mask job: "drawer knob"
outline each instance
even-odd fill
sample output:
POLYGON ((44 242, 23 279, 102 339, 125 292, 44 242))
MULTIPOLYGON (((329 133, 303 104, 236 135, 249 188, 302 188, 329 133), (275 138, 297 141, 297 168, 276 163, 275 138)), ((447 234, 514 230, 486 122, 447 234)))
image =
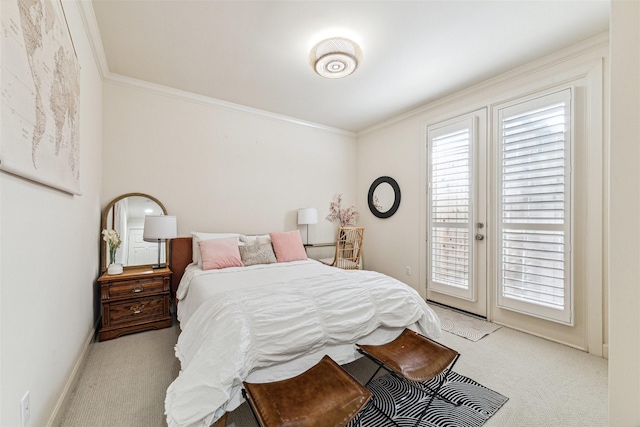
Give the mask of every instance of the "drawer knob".
POLYGON ((132 285, 131 289, 133 293, 138 293, 143 291, 144 289, 144 285, 138 285, 140 284, 133 286, 132 285))
POLYGON ((130 307, 130 311, 134 314, 138 314, 142 312, 144 310, 145 306, 144 304, 140 304, 142 305, 134 306, 130 307))

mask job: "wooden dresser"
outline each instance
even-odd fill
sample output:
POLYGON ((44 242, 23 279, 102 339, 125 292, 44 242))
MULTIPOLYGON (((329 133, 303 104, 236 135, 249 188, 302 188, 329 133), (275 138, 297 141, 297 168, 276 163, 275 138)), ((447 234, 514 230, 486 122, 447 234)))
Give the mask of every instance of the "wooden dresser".
POLYGON ((99 332, 99 341, 112 339, 129 333, 152 329, 171 327, 172 319, 170 311, 170 287, 172 272, 168 267, 154 270, 149 266, 127 268, 121 275, 109 275, 105 272, 98 280, 101 286, 102 326, 99 332))

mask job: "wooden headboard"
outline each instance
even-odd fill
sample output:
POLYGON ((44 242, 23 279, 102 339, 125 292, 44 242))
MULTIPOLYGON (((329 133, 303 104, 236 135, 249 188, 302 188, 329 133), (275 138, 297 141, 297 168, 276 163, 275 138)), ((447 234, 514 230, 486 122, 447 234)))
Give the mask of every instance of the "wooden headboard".
POLYGON ((170 241, 171 245, 170 252, 170 267, 173 273, 171 287, 171 294, 175 299, 177 288, 184 273, 186 266, 192 262, 192 237, 178 237, 170 241))

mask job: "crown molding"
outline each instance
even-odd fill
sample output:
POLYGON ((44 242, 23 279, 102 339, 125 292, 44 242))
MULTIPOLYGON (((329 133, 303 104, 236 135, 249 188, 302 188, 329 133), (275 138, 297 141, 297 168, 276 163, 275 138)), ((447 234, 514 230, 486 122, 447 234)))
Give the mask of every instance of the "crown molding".
POLYGON ((471 96, 477 93, 505 83, 515 81, 539 73, 544 70, 557 66, 587 54, 609 46, 609 32, 607 31, 568 47, 494 77, 451 94, 427 103, 419 107, 397 116, 357 132, 358 137, 400 122, 412 117, 418 115, 471 96))
POLYGON ((180 100, 199 104, 218 109, 252 116, 260 118, 278 121, 316 129, 355 138, 357 134, 354 132, 306 121, 287 116, 274 113, 221 100, 145 81, 113 73, 110 73, 103 78, 103 83, 108 83, 120 86, 137 89, 164 96, 180 100))
POLYGON ((79 11, 95 61, 101 77, 103 80, 109 73, 109 69, 108 64, 104 50, 103 45, 92 2, 89 0, 76 0, 79 11))

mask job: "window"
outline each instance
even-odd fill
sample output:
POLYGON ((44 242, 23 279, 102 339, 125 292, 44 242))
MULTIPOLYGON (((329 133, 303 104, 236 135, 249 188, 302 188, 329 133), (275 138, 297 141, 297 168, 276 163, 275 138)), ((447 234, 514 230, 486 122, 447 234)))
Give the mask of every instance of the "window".
POLYGON ((498 306, 567 324, 572 324, 571 239, 571 154, 572 150, 571 127, 571 88, 545 96, 522 102, 496 107, 497 152, 498 220, 498 306))

